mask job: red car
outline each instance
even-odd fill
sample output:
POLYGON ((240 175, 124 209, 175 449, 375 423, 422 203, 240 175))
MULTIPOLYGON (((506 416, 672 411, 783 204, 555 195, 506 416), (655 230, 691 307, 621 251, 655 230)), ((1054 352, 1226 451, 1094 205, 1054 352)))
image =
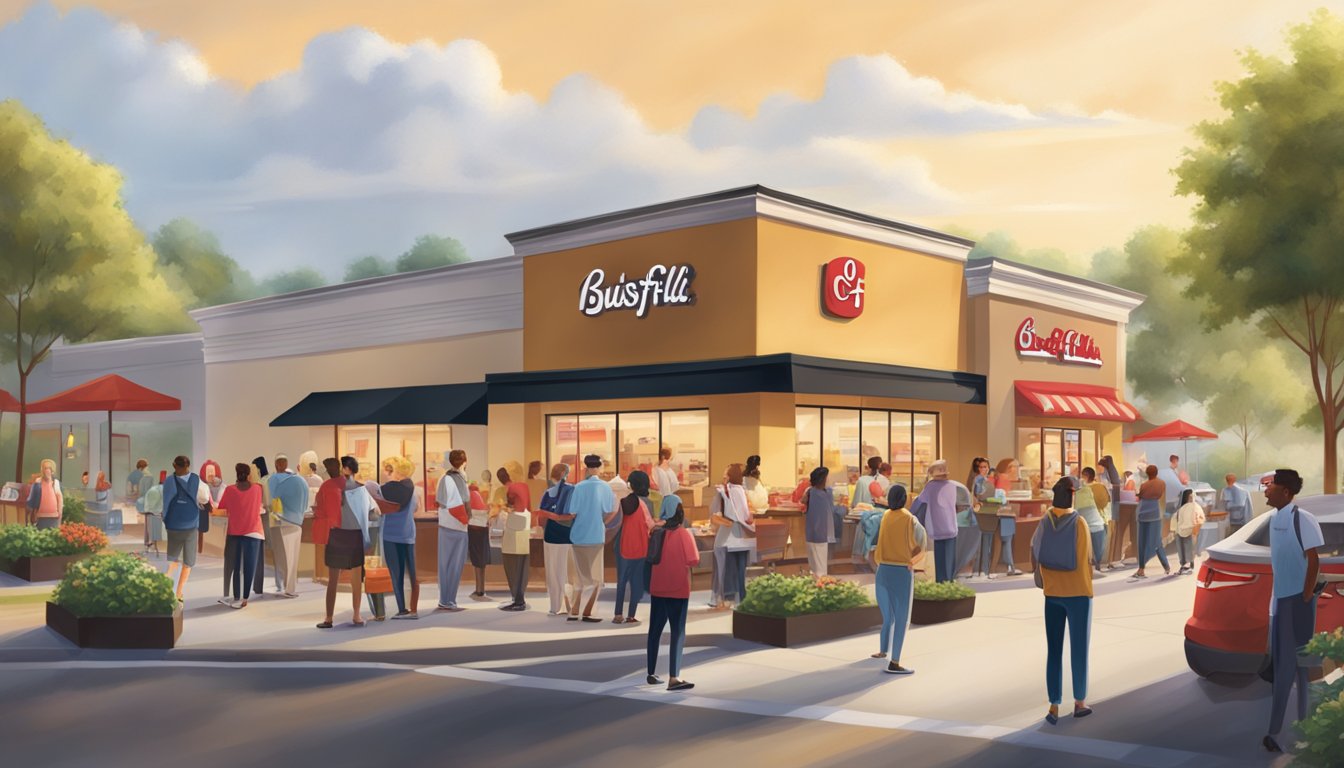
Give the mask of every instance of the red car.
MULTIPOLYGON (((1189 668, 1202 677, 1221 674, 1264 674, 1268 667, 1269 609, 1272 593, 1272 571, 1270 563, 1269 524, 1271 514, 1261 514, 1231 536, 1208 548, 1208 558, 1199 570, 1193 614, 1185 625, 1185 652, 1189 668)), ((1318 600, 1317 631, 1332 631, 1344 624, 1344 548, 1344 495, 1304 497, 1296 501, 1300 508, 1312 513, 1321 525, 1325 545, 1320 551, 1321 571, 1330 581, 1318 600)))

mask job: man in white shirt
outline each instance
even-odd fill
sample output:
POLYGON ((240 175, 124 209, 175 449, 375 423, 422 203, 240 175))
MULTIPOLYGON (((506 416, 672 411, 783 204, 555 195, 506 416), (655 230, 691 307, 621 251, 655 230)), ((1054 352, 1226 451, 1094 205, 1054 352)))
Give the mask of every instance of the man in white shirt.
POLYGON ((1310 640, 1315 630, 1319 548, 1324 546, 1323 531, 1313 515, 1296 507, 1292 500, 1302 489, 1302 479, 1295 470, 1277 469, 1266 485, 1265 498, 1273 510, 1270 522, 1270 547, 1273 576, 1270 629, 1270 654, 1273 667, 1273 689, 1269 730, 1262 743, 1269 752, 1282 752, 1277 740, 1282 727, 1289 695, 1294 683, 1297 687, 1298 720, 1308 715, 1308 681, 1306 668, 1298 665, 1298 651, 1310 640))
POLYGON ((1165 513, 1168 518, 1174 516, 1179 506, 1180 499, 1185 486, 1181 479, 1179 469, 1179 457, 1172 454, 1169 458, 1169 466, 1159 470, 1158 478, 1164 481, 1166 490, 1165 503, 1165 513))

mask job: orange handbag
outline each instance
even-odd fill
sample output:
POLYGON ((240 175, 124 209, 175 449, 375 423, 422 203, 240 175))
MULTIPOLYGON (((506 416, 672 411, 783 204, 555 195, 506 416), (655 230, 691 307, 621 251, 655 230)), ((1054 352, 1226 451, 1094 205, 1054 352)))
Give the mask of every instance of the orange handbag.
POLYGON ((389 568, 383 562, 381 557, 375 556, 367 556, 364 570, 364 589, 367 594, 384 594, 393 592, 392 582, 389 568))

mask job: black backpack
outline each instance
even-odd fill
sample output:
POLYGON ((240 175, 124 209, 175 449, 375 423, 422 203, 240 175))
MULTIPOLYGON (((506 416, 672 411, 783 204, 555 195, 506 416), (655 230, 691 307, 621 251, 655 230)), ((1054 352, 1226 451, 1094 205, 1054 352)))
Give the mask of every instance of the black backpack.
POLYGON ((662 554, 665 537, 667 532, 665 528, 659 527, 651 531, 645 562, 652 565, 660 563, 662 554))

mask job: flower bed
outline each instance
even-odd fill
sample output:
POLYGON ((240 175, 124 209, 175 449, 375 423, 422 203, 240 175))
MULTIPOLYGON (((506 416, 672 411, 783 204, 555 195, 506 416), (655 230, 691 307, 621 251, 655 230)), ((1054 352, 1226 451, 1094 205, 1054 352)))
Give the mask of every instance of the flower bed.
POLYGON ((106 535, 94 527, 81 524, 64 524, 58 528, 40 530, 30 525, 12 525, 0 526, 0 569, 28 581, 47 581, 61 579, 70 564, 104 549, 109 544, 106 535))
POLYGON ((112 648, 172 648, 181 632, 182 619, 171 580, 142 559, 131 554, 112 553, 95 556, 72 565, 47 604, 47 625, 81 647, 112 648))
POLYGON ((911 623, 917 625, 927 625, 968 618, 973 615, 975 592, 971 588, 956 582, 946 582, 938 583, 916 579, 914 583, 911 623))
POLYGON ((780 574, 767 574, 749 582, 746 597, 733 615, 733 637, 781 647, 789 647, 805 643, 849 636, 881 624, 881 613, 858 584, 829 577, 816 578, 810 575, 784 576, 780 574))
MULTIPOLYGON (((1344 677, 1331 683, 1314 683, 1311 698, 1314 705, 1309 716, 1297 725, 1304 738, 1298 745, 1297 759, 1307 765, 1324 766, 1344 766, 1344 681, 1344 677)), ((1322 657, 1327 668, 1344 666, 1344 629, 1337 628, 1331 633, 1318 633, 1305 648, 1308 655, 1322 657)))

